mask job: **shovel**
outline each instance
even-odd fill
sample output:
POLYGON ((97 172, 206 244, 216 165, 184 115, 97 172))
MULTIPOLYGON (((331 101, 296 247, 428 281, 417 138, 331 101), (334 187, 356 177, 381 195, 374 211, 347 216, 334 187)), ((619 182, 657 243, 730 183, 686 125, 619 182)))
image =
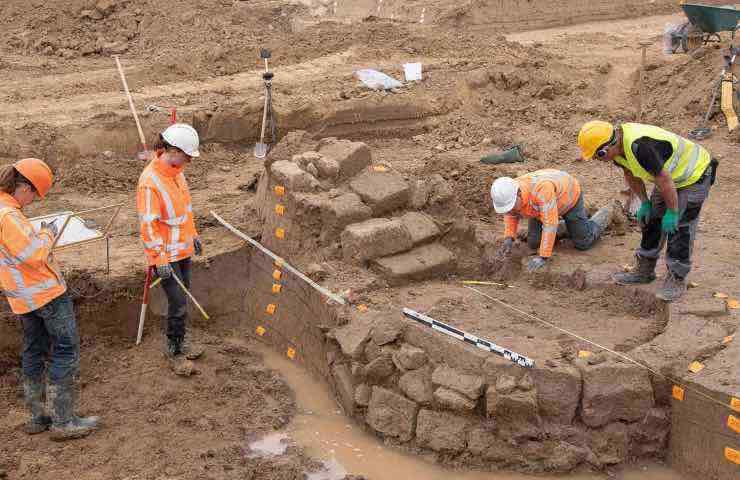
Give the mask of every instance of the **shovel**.
POLYGON ((269 147, 264 141, 270 97, 267 81, 272 79, 269 71, 268 60, 271 56, 269 50, 263 48, 260 52, 260 57, 264 60, 265 66, 265 71, 263 75, 263 78, 265 82, 265 98, 263 112, 260 140, 254 147, 254 157, 261 159, 266 157, 269 147))

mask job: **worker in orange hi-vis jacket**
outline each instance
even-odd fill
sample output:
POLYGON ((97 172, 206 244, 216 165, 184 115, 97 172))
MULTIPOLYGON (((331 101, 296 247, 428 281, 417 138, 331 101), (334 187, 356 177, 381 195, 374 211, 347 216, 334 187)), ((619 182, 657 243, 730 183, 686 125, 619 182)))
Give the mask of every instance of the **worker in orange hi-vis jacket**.
POLYGON ((173 360, 185 357, 191 360, 199 358, 204 350, 186 340, 187 296, 173 276, 177 275, 186 288, 190 289, 191 273, 191 256, 202 254, 202 246, 195 227, 190 193, 184 174, 185 166, 194 158, 199 157, 199 138, 195 129, 187 124, 177 123, 170 126, 160 134, 158 141, 155 145, 151 160, 140 176, 137 191, 137 205, 140 221, 140 232, 149 266, 155 269, 168 299, 166 354, 173 360))
POLYGON ((580 183, 568 173, 552 169, 542 169, 517 178, 501 177, 496 179, 491 186, 491 195, 495 211, 500 214, 504 214, 505 231, 503 244, 499 253, 507 257, 511 252, 521 216, 529 219, 528 244, 532 249, 539 248, 538 254, 528 262, 528 271, 535 272, 544 268, 547 260, 552 256, 560 219, 564 219, 566 229, 576 248, 580 250, 587 250, 595 243, 610 222, 611 211, 610 207, 604 207, 589 218, 585 208, 580 183))
POLYGON ((40 231, 36 230, 21 211, 37 199, 43 199, 51 187, 53 180, 51 169, 40 159, 28 158, 0 168, 0 283, 12 311, 21 318, 24 337, 22 361, 24 396, 32 417, 23 427, 28 434, 38 434, 50 429, 52 439, 59 441, 84 437, 97 429, 99 419, 95 417, 79 417, 75 414, 76 386, 78 380, 80 346, 72 300, 58 266, 53 259, 51 249, 58 232, 56 223, 42 223, 40 231))

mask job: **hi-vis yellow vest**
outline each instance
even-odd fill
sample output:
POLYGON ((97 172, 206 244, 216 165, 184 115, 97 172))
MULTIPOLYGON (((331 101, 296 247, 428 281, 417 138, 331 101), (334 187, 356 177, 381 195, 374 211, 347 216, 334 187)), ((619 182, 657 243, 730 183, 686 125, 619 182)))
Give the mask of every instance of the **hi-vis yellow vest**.
POLYGON ((673 155, 664 163, 663 170, 670 174, 677 188, 682 188, 694 184, 702 175, 711 161, 710 153, 703 147, 687 139, 658 127, 635 123, 623 123, 621 126, 623 134, 623 147, 626 157, 616 157, 615 162, 627 169, 635 176, 654 183, 654 176, 645 170, 636 159, 632 146, 633 142, 642 137, 647 137, 657 140, 669 142, 673 148, 673 155))

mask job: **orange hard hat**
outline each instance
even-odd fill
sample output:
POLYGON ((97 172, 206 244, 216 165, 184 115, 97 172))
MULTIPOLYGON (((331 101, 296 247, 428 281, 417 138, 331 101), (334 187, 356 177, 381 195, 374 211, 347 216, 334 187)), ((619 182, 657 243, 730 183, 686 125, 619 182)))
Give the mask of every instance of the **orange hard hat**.
POLYGON ((53 176, 51 169, 44 161, 34 158, 28 158, 17 161, 13 164, 14 168, 24 177, 31 182, 40 197, 44 198, 52 186, 53 176))

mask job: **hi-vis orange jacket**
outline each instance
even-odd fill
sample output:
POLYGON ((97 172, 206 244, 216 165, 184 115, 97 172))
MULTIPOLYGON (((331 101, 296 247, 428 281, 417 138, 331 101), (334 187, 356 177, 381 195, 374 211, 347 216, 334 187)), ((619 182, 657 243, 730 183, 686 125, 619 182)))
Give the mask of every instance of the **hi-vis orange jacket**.
POLYGON ((166 164, 154 153, 152 160, 142 173, 139 180, 137 191, 137 206, 140 222, 140 232, 149 264, 159 266, 191 257, 194 251, 193 239, 197 236, 192 209, 191 198, 186 180, 181 169, 174 168, 166 164))
POLYGON ((13 313, 22 314, 39 309, 65 292, 66 285, 59 268, 50 255, 53 238, 51 232, 45 229, 37 233, 30 222, 20 210, 20 206, 12 196, 4 192, 0 192, 0 283, 13 313))
POLYGON ((519 211, 510 213, 504 216, 506 237, 515 237, 517 230, 520 216, 539 219, 542 224, 542 233, 539 251, 540 256, 546 258, 551 256, 556 237, 559 218, 575 206, 581 194, 581 189, 577 180, 566 172, 552 169, 543 169, 522 176, 515 179, 519 185, 519 189, 522 200, 522 205, 519 211))

